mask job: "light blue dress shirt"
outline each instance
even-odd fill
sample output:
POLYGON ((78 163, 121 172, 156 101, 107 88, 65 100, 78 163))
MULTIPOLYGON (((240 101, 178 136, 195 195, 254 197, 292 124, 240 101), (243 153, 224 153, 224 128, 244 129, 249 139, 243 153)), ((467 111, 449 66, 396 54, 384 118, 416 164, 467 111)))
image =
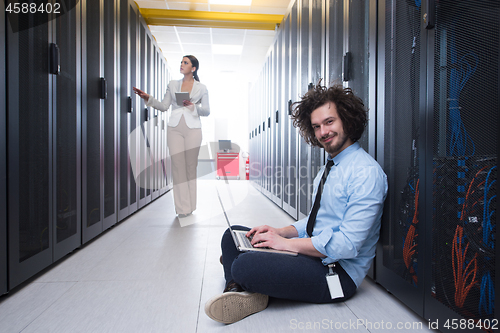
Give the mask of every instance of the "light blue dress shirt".
MULTIPOLYGON (((384 201, 386 197, 388 188, 386 175, 378 163, 355 142, 333 158, 334 163, 325 183, 316 220, 311 239, 315 249, 326 256, 322 260, 324 266, 337 261, 349 275, 355 284, 359 286, 366 275, 375 256, 376 246, 379 236, 384 201)), ((307 238, 306 226, 308 218, 306 217, 293 224, 301 238, 307 238)), ((324 165, 314 180, 314 199, 324 170, 324 165)))

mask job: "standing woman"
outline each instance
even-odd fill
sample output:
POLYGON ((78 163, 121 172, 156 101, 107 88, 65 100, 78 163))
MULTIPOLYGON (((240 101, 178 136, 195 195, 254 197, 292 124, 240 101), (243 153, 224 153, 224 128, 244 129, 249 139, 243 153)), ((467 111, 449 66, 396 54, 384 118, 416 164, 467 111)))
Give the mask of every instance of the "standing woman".
POLYGON ((179 72, 184 75, 183 79, 170 81, 164 97, 161 102, 137 88, 133 87, 134 92, 146 101, 146 105, 162 111, 167 111, 172 104, 172 111, 168 122, 167 143, 172 161, 172 168, 174 200, 176 212, 180 218, 190 215, 196 208, 196 184, 198 156, 202 139, 202 134, 200 116, 208 116, 210 112, 208 91, 205 85, 200 83, 197 73, 199 66, 197 58, 191 55, 183 56, 179 72), (175 92, 189 92, 189 100, 184 100, 182 105, 177 105, 175 92))

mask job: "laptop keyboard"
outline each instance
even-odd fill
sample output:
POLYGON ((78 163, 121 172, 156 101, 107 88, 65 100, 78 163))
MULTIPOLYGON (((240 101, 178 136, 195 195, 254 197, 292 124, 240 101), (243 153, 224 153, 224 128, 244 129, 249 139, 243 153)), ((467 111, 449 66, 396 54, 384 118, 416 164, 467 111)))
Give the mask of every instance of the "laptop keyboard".
POLYGON ((237 234, 239 238, 241 243, 244 247, 251 248, 253 247, 251 243, 251 237, 247 237, 243 234, 241 233, 237 233, 237 234))

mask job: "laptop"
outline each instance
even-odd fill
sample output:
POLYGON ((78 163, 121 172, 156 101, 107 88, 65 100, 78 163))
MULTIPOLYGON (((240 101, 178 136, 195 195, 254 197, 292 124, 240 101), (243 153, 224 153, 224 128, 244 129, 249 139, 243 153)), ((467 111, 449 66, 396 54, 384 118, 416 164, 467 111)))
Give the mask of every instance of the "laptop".
POLYGON ((239 230, 233 230, 230 223, 226 213, 221 199, 217 188, 217 193, 224 215, 236 247, 240 251, 245 252, 250 251, 263 252, 283 254, 297 256, 297 253, 288 251, 271 249, 272 248, 264 248, 254 247, 251 243, 251 239, 246 236, 247 231, 239 230))

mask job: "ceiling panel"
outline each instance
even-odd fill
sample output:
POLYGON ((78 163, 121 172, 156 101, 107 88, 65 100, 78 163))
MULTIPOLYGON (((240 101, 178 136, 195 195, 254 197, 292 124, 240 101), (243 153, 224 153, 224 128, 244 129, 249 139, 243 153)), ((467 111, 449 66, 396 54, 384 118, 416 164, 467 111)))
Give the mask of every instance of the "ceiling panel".
MULTIPOLYGON (((173 78, 177 77, 178 68, 183 55, 193 54, 200 60, 200 77, 207 74, 212 75, 234 73, 241 79, 251 82, 257 79, 266 57, 267 52, 274 39, 275 31, 263 30, 204 28, 165 26, 155 26, 151 25, 150 30, 155 37, 172 70, 173 78), (212 53, 212 44, 237 45, 243 46, 241 55, 221 55, 212 53)), ((202 11, 283 15, 289 6, 290 0, 253 0, 251 6, 243 6, 211 5, 208 0, 149 0, 145 1, 137 0, 137 5, 141 8, 147 8, 177 10, 202 11)))

